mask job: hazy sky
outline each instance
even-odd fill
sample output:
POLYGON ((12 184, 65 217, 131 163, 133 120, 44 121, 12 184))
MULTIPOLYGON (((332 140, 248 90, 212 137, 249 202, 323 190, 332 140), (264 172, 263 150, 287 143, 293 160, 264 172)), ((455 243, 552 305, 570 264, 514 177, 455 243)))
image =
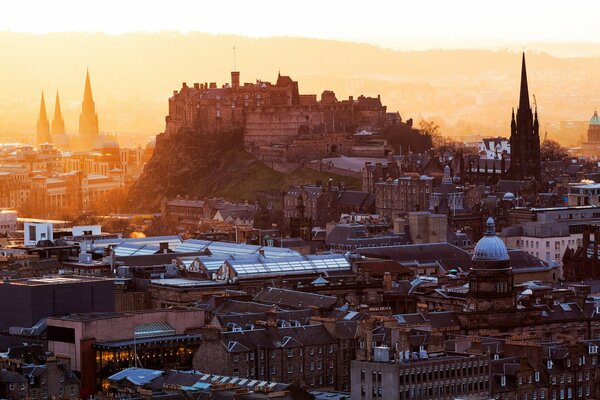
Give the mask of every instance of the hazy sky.
POLYGON ((395 48, 464 47, 535 42, 598 42, 600 38, 599 18, 600 1, 566 0, 527 1, 523 0, 484 1, 478 0, 415 0, 411 1, 319 0, 286 1, 282 0, 92 0, 86 1, 76 0, 3 1, 0 16, 0 30, 37 33, 72 31, 93 31, 115 34, 128 32, 174 30, 247 35, 257 37, 282 36, 298 36, 359 41, 395 48))

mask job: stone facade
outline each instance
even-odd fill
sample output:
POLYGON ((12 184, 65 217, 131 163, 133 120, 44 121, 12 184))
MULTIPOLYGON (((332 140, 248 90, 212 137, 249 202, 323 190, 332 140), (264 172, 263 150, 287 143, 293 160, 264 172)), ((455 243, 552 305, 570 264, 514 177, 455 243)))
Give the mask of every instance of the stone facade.
POLYGON ((166 119, 166 133, 171 134, 183 129, 197 134, 210 135, 244 129, 244 148, 268 164, 273 164, 276 169, 283 170, 288 163, 299 163, 301 158, 311 159, 344 152, 348 154, 352 152, 370 156, 376 152, 384 154, 385 146, 364 145, 360 139, 353 138, 352 134, 359 128, 371 130, 382 128, 386 123, 386 107, 382 105, 380 97, 375 98, 362 96, 339 101, 331 91, 324 91, 319 102, 316 95, 300 95, 297 83, 287 76, 279 75, 275 84, 258 80, 254 83, 240 85, 239 72, 233 71, 231 83, 217 87, 216 83, 196 83, 191 87, 184 83, 179 91, 175 91, 169 101, 169 113, 166 119), (289 149, 282 152, 282 146, 289 149))
POLYGON ((412 174, 393 180, 389 178, 384 182, 379 182, 375 184, 376 205, 376 212, 380 215, 390 220, 413 211, 424 211, 429 209, 429 203, 431 194, 433 190, 433 186, 434 178, 427 176, 419 176, 412 174))

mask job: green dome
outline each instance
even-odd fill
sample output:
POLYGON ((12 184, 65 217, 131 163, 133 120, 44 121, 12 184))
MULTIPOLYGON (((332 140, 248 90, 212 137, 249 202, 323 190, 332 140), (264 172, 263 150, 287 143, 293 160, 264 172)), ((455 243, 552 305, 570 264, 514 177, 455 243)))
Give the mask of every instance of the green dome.
POLYGON ((590 120, 590 125, 600 125, 600 118, 597 111, 595 111, 593 116, 590 120))

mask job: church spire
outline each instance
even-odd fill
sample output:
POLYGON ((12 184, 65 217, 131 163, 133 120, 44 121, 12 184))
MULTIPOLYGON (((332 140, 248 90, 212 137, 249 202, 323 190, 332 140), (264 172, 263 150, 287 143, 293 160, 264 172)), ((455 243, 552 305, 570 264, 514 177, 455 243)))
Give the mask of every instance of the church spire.
POLYGON ((61 134, 65 134, 65 128, 60 105, 59 95, 57 90, 56 94, 56 98, 55 105, 54 114, 52 122, 52 127, 51 131, 52 135, 61 134))
POLYGON ((44 94, 42 90, 39 115, 37 122, 37 144, 47 143, 51 141, 49 123, 46 112, 44 94))
POLYGON ((520 92, 519 109, 522 110, 530 109, 529 95, 528 90, 527 75, 526 70, 525 53, 523 52, 522 58, 522 62, 521 81, 520 92))
POLYGON ((98 117, 95 110, 95 104, 93 99, 89 73, 89 69, 86 73, 86 77, 82 107, 79 123, 79 134, 86 138, 85 141, 87 146, 93 145, 94 141, 99 134, 98 121, 98 117))
POLYGON ((89 70, 90 69, 86 70, 86 77, 84 93, 83 105, 90 104, 93 106, 93 99, 91 86, 89 74, 89 70))

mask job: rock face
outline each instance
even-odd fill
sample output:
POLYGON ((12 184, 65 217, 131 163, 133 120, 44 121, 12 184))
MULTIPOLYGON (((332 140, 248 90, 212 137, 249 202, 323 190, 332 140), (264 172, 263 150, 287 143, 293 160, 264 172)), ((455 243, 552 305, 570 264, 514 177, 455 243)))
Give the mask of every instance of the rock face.
POLYGON ((276 204, 282 202, 282 191, 290 185, 309 184, 330 179, 356 189, 361 189, 361 181, 356 178, 301 168, 289 173, 281 173, 270 168, 243 150, 243 130, 239 130, 214 134, 205 134, 182 129, 176 132, 164 133, 157 136, 155 149, 153 155, 146 165, 142 174, 132 187, 127 200, 127 209, 132 212, 158 212, 163 197, 172 198, 177 196, 202 198, 215 196, 235 200, 259 201, 263 205, 269 202, 276 204))
POLYGON ((243 179, 245 170, 259 162, 243 152, 242 131, 210 136, 201 135, 196 132, 181 130, 175 133, 167 134, 163 133, 157 136, 155 149, 153 155, 146 165, 142 174, 132 187, 128 199, 128 208, 132 211, 158 211, 162 197, 189 196, 201 197, 220 194, 234 180, 243 179))

